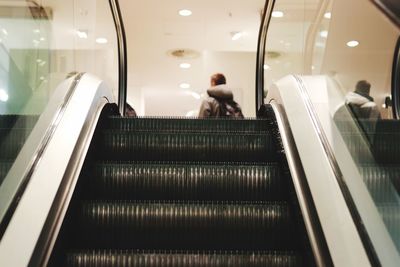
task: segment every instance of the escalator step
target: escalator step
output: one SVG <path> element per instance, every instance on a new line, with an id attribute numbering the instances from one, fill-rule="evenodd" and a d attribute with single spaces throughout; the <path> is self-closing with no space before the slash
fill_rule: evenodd
<path id="1" fill-rule="evenodd" d="M 92 250 L 81 252 L 72 252 L 67 255 L 67 266 L 72 267 L 165 267 L 256 267 L 297 267 L 302 266 L 302 261 L 301 256 L 292 252 L 255 252 L 251 253 L 241 252 L 187 252 L 145 251 L 146 252 L 138 251 L 124 250 L 120 251 L 110 250 Z"/>
<path id="2" fill-rule="evenodd" d="M 395 165 L 386 165 L 382 166 L 376 165 L 369 166 L 365 165 L 360 168 L 360 172 L 366 185 L 375 202 L 383 203 L 381 202 L 396 202 L 398 197 L 397 195 L 400 193 L 400 167 Z"/>
<path id="3" fill-rule="evenodd" d="M 229 164 L 215 165 L 202 165 L 190 164 L 186 165 L 174 163 L 158 163 L 154 164 L 146 163 L 123 164 L 99 163 L 94 166 L 94 170 L 90 184 L 94 189 L 94 197 L 105 199 L 122 199 L 185 200 L 225 200 L 238 201 L 250 200 L 254 201 L 269 200 L 281 200 L 286 198 L 284 181 L 280 174 L 279 164 L 257 165 Z"/>
<path id="4" fill-rule="evenodd" d="M 114 202 L 89 202 L 83 204 L 81 218 L 82 235 L 86 237 L 89 247 L 97 246 L 111 248 L 175 249 L 266 249 L 270 248 L 281 249 L 293 248 L 294 244 L 290 241 L 294 235 L 288 203 L 261 203 L 257 204 L 247 203 L 205 203 L 197 202 L 187 203 L 181 202 L 168 203 L 142 202 L 138 203 Z"/>
<path id="5" fill-rule="evenodd" d="M 0 127 L 1 129 L 22 128 L 27 128 L 32 129 L 35 125 L 39 117 L 38 115 L 0 115 Z"/>
<path id="6" fill-rule="evenodd" d="M 267 132 L 271 127 L 271 120 L 241 119 L 197 119 L 195 120 L 191 119 L 169 118 L 133 118 L 109 117 L 106 122 L 106 127 L 110 129 L 121 130 L 159 132 L 159 131 L 168 132 L 243 132 L 247 133 L 256 132 Z"/>
<path id="7" fill-rule="evenodd" d="M 103 133 L 103 156 L 107 159 L 135 160 L 152 161 L 213 161 L 256 162 L 272 160 L 276 159 L 276 147 L 270 133 L 258 134 L 211 134 L 179 133 L 157 133 L 153 132 L 145 133 L 141 132 L 117 131 L 108 130 Z"/>
<path id="8" fill-rule="evenodd" d="M 22 129 L 0 129 L 0 159 L 5 160 L 3 159 L 10 160 L 14 160 L 23 146 L 25 142 L 31 131 L 31 129 L 24 129 L 20 128 Z"/>

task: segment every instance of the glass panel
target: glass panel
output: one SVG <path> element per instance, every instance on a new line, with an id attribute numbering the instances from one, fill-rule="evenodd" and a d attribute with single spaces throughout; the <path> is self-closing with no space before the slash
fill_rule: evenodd
<path id="1" fill-rule="evenodd" d="M 0 1 L 0 190 L 0 221 L 11 200 L 21 185 L 23 177 L 12 177 L 11 170 L 16 159 L 22 156 L 26 158 L 33 158 L 36 152 L 24 150 L 27 155 L 18 155 L 27 140 L 31 140 L 30 134 L 40 117 L 46 110 L 53 93 L 60 83 L 80 72 L 86 72 L 96 75 L 101 78 L 114 90 L 118 90 L 118 56 L 116 36 L 114 23 L 108 1 L 87 0 L 89 1 L 41 0 L 37 1 Z M 30 143 L 39 143 L 39 139 Z M 42 129 L 43 134 L 47 129 Z"/>
<path id="2" fill-rule="evenodd" d="M 350 192 L 369 234 L 373 235 L 382 241 L 384 236 L 388 236 L 388 243 L 392 240 L 395 247 L 400 251 L 400 121 L 393 119 L 391 101 L 392 67 L 399 31 L 372 3 L 362 0 L 305 1 L 291 0 L 277 0 L 267 37 L 265 72 L 265 87 L 266 91 L 276 81 L 290 74 L 300 74 L 302 78 L 320 122 L 338 162 Z M 373 212 L 378 219 L 372 225 L 368 219 Z M 365 208 L 365 195 L 369 200 L 369 210 Z M 390 247 L 382 243 L 381 252 Z"/>
<path id="3" fill-rule="evenodd" d="M 274 7 L 268 31 L 265 55 L 265 63 L 264 68 L 265 74 L 265 83 L 264 87 L 266 91 L 276 81 L 290 74 L 301 74 L 305 72 L 304 54 L 306 50 L 306 42 L 308 37 L 310 26 L 314 20 L 319 0 L 286 0 L 288 1 L 277 0 Z"/>
<path id="4" fill-rule="evenodd" d="M 393 113 L 391 105 L 391 91 L 392 67 L 399 31 L 379 10 L 369 2 L 360 0 L 347 1 L 343 0 L 335 0 L 322 11 L 320 18 L 315 25 L 316 29 L 312 48 L 305 56 L 305 73 L 315 76 L 322 75 L 326 81 L 326 88 L 320 88 L 320 97 L 316 97 L 316 89 L 307 88 L 324 129 L 344 176 L 345 180 L 360 213 L 366 211 L 358 204 L 363 202 L 360 196 L 359 188 L 354 188 L 355 175 L 350 166 L 354 166 L 377 209 L 386 228 L 398 251 L 400 251 L 400 203 L 399 198 L 400 186 L 400 121 L 393 119 Z M 343 157 L 345 149 L 354 162 L 345 161 Z M 374 234 L 371 229 L 366 222 L 368 234 Z M 360 214 L 365 222 L 369 214 Z M 310 63 L 307 67 L 307 59 Z"/>

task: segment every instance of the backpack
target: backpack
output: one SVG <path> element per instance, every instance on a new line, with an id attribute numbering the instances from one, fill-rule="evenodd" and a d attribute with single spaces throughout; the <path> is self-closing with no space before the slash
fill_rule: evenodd
<path id="1" fill-rule="evenodd" d="M 244 118 L 240 107 L 238 104 L 238 103 L 231 99 L 226 101 L 217 100 L 219 103 L 220 114 L 219 117 L 241 118 Z"/>

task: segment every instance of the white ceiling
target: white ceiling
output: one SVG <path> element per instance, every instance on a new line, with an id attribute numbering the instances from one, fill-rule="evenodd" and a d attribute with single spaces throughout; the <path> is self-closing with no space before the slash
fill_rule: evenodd
<path id="1" fill-rule="evenodd" d="M 209 85 L 209 77 L 213 71 L 226 71 L 232 77 L 227 77 L 230 82 L 239 87 L 251 87 L 247 90 L 253 90 L 253 83 L 248 81 L 248 86 L 234 80 L 243 70 L 230 73 L 230 66 L 223 66 L 219 69 L 215 69 L 210 63 L 213 53 L 222 53 L 252 54 L 256 53 L 259 26 L 261 20 L 260 16 L 265 0 L 190 0 L 186 1 L 178 0 L 149 0 L 145 1 L 133 0 L 120 0 L 121 7 L 128 40 L 129 79 L 128 83 L 131 90 L 141 90 L 145 96 L 146 114 L 160 115 L 160 109 L 170 115 L 185 115 L 188 111 L 198 108 L 200 100 L 190 98 L 187 93 L 179 87 L 179 83 L 186 82 L 191 84 L 191 91 L 202 93 Z M 191 49 L 199 52 L 200 57 L 188 60 L 183 60 L 171 57 L 167 52 L 176 49 Z M 243 38 L 233 42 L 230 34 L 235 31 L 245 32 Z M 194 13 L 189 17 L 183 17 L 178 14 L 179 9 L 189 9 Z M 187 61 L 192 64 L 192 69 L 183 71 L 179 67 L 179 63 Z M 246 68 L 255 68 L 255 61 L 243 67 Z M 256 74 L 251 73 L 251 78 Z M 162 107 L 159 103 L 165 103 Z"/>

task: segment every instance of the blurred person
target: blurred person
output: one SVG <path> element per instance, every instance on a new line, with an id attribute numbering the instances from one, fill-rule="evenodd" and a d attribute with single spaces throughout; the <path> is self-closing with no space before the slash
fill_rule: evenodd
<path id="1" fill-rule="evenodd" d="M 354 92 L 350 92 L 346 95 L 345 99 L 346 103 L 350 108 L 354 115 L 359 119 L 367 119 L 376 120 L 381 118 L 381 116 L 377 106 L 373 99 L 370 95 L 371 84 L 365 80 L 362 80 L 357 82 Z"/>
<path id="2" fill-rule="evenodd" d="M 235 118 L 244 118 L 242 111 L 238 103 L 234 101 L 232 90 L 226 85 L 226 79 L 224 75 L 220 73 L 217 73 L 213 75 L 212 74 L 210 82 L 211 87 L 206 91 L 209 97 L 202 102 L 199 113 L 199 118 L 208 118 L 213 117 L 222 118 L 226 117 Z"/>

